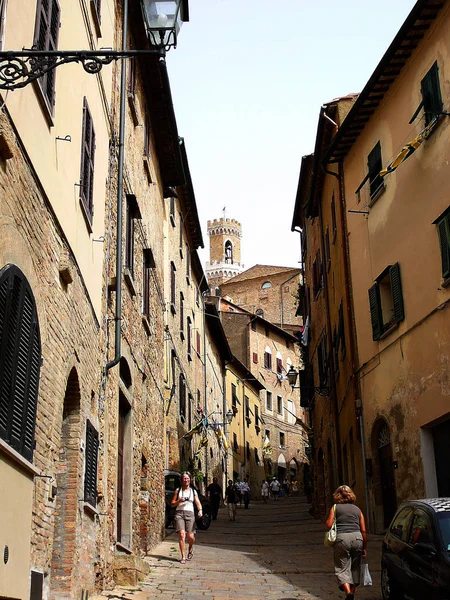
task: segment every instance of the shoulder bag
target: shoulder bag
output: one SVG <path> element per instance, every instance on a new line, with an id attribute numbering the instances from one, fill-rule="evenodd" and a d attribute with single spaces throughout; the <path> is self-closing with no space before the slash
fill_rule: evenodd
<path id="1" fill-rule="evenodd" d="M 332 547 L 334 544 L 336 540 L 337 533 L 336 520 L 336 505 L 334 505 L 333 508 L 334 514 L 334 518 L 333 523 L 329 530 L 326 532 L 324 540 L 324 545 L 328 547 Z"/>

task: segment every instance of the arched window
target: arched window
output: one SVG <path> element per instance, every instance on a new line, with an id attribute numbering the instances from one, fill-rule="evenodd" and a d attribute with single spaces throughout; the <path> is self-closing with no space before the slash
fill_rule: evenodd
<path id="1" fill-rule="evenodd" d="M 233 264 L 233 248 L 232 244 L 230 240 L 228 240 L 225 244 L 225 261 L 226 263 Z"/>
<path id="2" fill-rule="evenodd" d="M 41 348 L 39 327 L 35 301 L 29 283 L 19 268 L 13 265 L 7 265 L 0 272 L 0 437 L 25 458 L 31 462 L 33 454 L 35 426 L 40 372 Z"/>
<path id="3" fill-rule="evenodd" d="M 278 350 L 276 356 L 277 373 L 281 375 L 283 371 L 283 362 L 281 353 Z"/>
<path id="4" fill-rule="evenodd" d="M 272 287 L 272 285 L 270 281 L 267 281 L 263 283 L 261 287 L 263 289 L 268 289 Z"/>
<path id="5" fill-rule="evenodd" d="M 263 309 L 257 309 L 254 313 L 262 318 L 264 318 L 264 313 Z"/>
<path id="6" fill-rule="evenodd" d="M 269 346 L 266 346 L 264 356 L 264 367 L 271 370 L 272 368 L 272 354 L 271 350 Z"/>

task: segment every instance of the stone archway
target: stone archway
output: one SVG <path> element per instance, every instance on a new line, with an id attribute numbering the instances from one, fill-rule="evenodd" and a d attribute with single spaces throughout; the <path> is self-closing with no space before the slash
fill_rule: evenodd
<path id="1" fill-rule="evenodd" d="M 73 367 L 68 378 L 64 400 L 61 439 L 58 468 L 56 479 L 57 490 L 55 512 L 54 540 L 51 565 L 52 571 L 52 592 L 63 592 L 70 595 L 72 590 L 73 572 L 75 566 L 76 554 L 75 550 L 76 546 L 79 487 L 82 470 L 82 454 L 80 450 L 81 428 L 80 397 L 80 390 L 77 370 Z"/>

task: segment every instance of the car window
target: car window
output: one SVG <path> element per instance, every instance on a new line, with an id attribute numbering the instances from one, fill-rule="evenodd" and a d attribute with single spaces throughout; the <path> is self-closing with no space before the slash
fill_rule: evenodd
<path id="1" fill-rule="evenodd" d="M 416 509 L 413 519 L 409 539 L 409 543 L 414 544 L 419 543 L 434 544 L 434 538 L 432 528 L 432 526 L 428 517 L 424 511 Z"/>
<path id="2" fill-rule="evenodd" d="M 407 540 L 409 529 L 409 524 L 411 519 L 412 513 L 412 509 L 407 507 L 402 510 L 395 516 L 390 529 L 390 533 L 403 541 Z"/>
<path id="3" fill-rule="evenodd" d="M 438 518 L 439 526 L 444 547 L 448 551 L 450 551 L 450 512 L 442 512 L 437 514 Z"/>

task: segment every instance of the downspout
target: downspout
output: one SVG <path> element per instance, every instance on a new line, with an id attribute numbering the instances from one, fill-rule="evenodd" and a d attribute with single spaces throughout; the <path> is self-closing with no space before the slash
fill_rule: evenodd
<path id="1" fill-rule="evenodd" d="M 116 246 L 116 287 L 115 324 L 115 354 L 114 359 L 106 364 L 106 371 L 117 365 L 121 357 L 121 321 L 122 315 L 121 311 L 122 299 L 122 246 L 123 214 L 122 210 L 123 204 L 123 183 L 124 161 L 125 119 L 126 97 L 126 58 L 121 58 L 120 109 L 119 132 L 118 176 L 117 191 L 117 223 Z M 122 37 L 122 50 L 127 50 L 128 12 L 128 0 L 123 0 Z"/>

